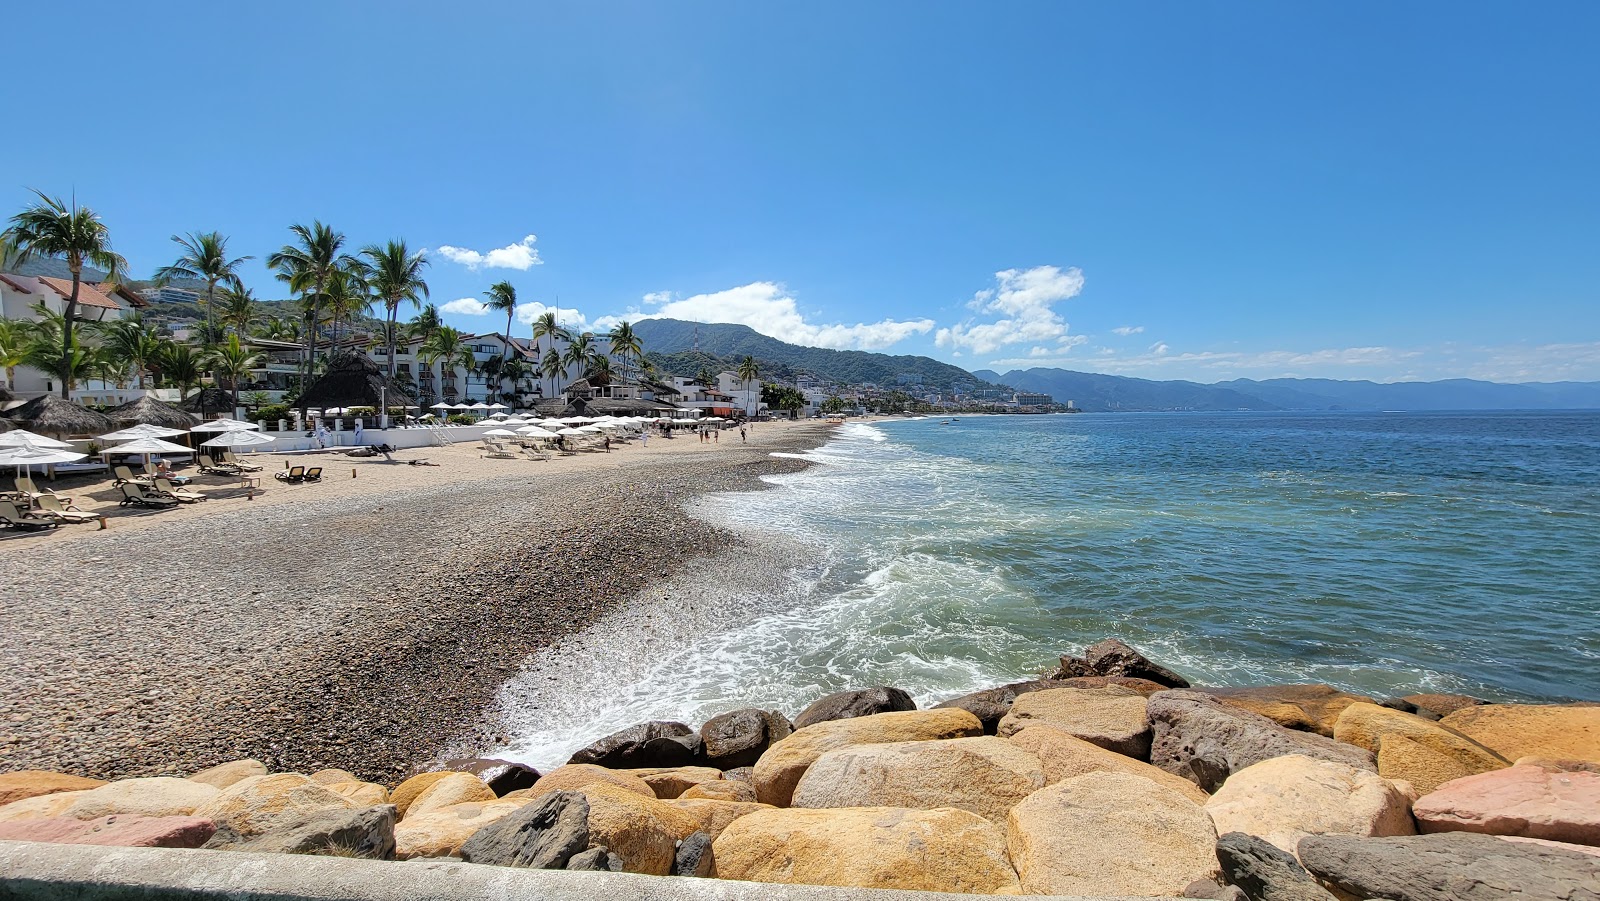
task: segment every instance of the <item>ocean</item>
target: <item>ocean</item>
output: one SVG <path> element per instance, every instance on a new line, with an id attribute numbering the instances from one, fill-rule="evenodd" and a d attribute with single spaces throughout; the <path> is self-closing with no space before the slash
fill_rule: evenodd
<path id="1" fill-rule="evenodd" d="M 1518 700 L 1600 699 L 1600 413 L 1126 414 L 935 418 L 842 425 L 828 443 L 804 456 L 818 464 L 803 472 L 770 478 L 772 490 L 703 498 L 695 513 L 752 535 L 782 535 L 782 573 L 771 573 L 772 550 L 751 554 L 759 578 L 743 581 L 737 567 L 674 583 L 644 620 L 604 623 L 578 642 L 550 651 L 501 701 L 512 717 L 514 756 L 548 766 L 594 738 L 646 719 L 674 719 L 696 725 L 710 715 L 743 706 L 775 707 L 791 716 L 825 692 L 874 685 L 902 686 L 922 705 L 1048 671 L 1058 657 L 1105 637 L 1120 637 L 1201 685 L 1321 682 L 1382 697 L 1429 691 Z M 581 679 L 584 703 L 561 700 Z"/>

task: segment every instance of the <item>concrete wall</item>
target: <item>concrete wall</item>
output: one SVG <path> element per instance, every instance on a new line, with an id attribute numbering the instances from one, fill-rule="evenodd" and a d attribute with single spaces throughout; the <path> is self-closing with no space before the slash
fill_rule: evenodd
<path id="1" fill-rule="evenodd" d="M 359 444 L 366 445 L 388 444 L 397 448 L 414 448 L 434 445 L 434 431 L 426 428 L 393 428 L 388 430 L 364 429 Z M 242 455 L 247 451 L 270 453 L 310 450 L 318 447 L 316 439 L 305 436 L 305 431 L 268 432 L 278 440 L 273 443 L 235 451 Z M 491 422 L 480 425 L 464 426 L 444 426 L 439 429 L 451 443 L 478 441 L 485 431 L 501 426 Z M 327 447 L 353 447 L 358 444 L 353 430 L 334 432 L 330 430 L 327 436 Z"/>
<path id="2" fill-rule="evenodd" d="M 961 901 L 974 895 L 778 885 L 680 877 L 652 877 L 629 874 L 533 870 L 474 865 L 451 860 L 384 862 L 341 858 L 218 851 L 104 847 L 0 841 L 0 899 L 12 901 L 119 901 L 167 899 L 234 901 L 414 901 L 676 901 Z M 1098 901 L 1133 901 L 1107 898 Z"/>

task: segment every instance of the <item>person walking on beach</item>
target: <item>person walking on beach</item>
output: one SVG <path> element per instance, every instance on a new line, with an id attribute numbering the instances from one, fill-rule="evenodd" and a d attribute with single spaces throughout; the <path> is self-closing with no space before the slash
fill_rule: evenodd
<path id="1" fill-rule="evenodd" d="M 746 427 L 742 424 L 739 429 L 741 438 L 741 443 L 745 443 L 747 439 L 746 438 Z"/>
<path id="2" fill-rule="evenodd" d="M 608 454 L 611 450 L 612 442 L 611 438 L 608 434 L 604 439 L 604 449 Z"/>
<path id="3" fill-rule="evenodd" d="M 712 431 L 713 438 L 715 443 L 720 443 L 720 428 L 719 428 Z"/>

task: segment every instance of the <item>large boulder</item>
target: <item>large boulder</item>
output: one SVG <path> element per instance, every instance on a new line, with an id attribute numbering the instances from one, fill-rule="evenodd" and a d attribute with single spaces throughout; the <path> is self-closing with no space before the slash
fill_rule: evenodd
<path id="1" fill-rule="evenodd" d="M 1461 833 L 1390 838 L 1360 838 L 1341 836 L 1312 836 L 1302 840 L 1298 849 L 1301 862 L 1316 877 L 1351 897 L 1392 899 L 1396 901 L 1587 901 L 1600 897 L 1600 858 L 1547 846 L 1510 842 L 1489 836 Z"/>
<path id="2" fill-rule="evenodd" d="M 1010 808 L 1046 784 L 1038 757 L 997 736 L 969 738 L 850 746 L 824 753 L 808 768 L 795 789 L 790 803 L 797 808 L 881 807 L 921 809 L 952 808 L 966 810 L 1003 824 Z"/>
<path id="3" fill-rule="evenodd" d="M 497 797 L 503 797 L 511 792 L 532 787 L 541 775 L 536 769 L 520 763 L 498 759 L 468 758 L 460 758 L 446 761 L 444 765 L 448 770 L 473 774 L 488 785 Z"/>
<path id="4" fill-rule="evenodd" d="M 753 784 L 743 781 L 723 779 L 715 781 L 700 783 L 689 788 L 679 795 L 678 799 L 705 799 L 753 803 L 757 801 L 757 795 Z"/>
<path id="5" fill-rule="evenodd" d="M 768 746 L 790 735 L 794 728 L 780 712 L 747 708 L 714 716 L 702 725 L 699 732 L 703 747 L 705 760 L 708 765 L 723 770 L 753 765 Z"/>
<path id="6" fill-rule="evenodd" d="M 762 882 L 990 894 L 1000 892 L 1015 893 L 1019 882 L 1007 860 L 1003 834 L 993 823 L 971 812 L 953 809 L 921 810 L 870 807 L 866 808 L 765 810 L 743 816 L 729 824 L 712 843 L 719 878 Z"/>
<path id="7" fill-rule="evenodd" d="M 1417 800 L 1413 810 L 1419 827 L 1425 833 L 1457 831 L 1532 838 L 1600 846 L 1600 774 L 1521 762 L 1511 767 L 1454 780 Z"/>
<path id="8" fill-rule="evenodd" d="M 1340 834 L 1360 836 L 1403 836 L 1417 833 L 1409 811 L 1410 793 L 1370 771 L 1344 764 L 1291 755 L 1266 760 L 1232 774 L 1204 806 L 1218 833 L 1241 832 L 1260 837 L 1292 855 L 1302 837 L 1313 834 Z"/>
<path id="9" fill-rule="evenodd" d="M 149 817 L 163 817 L 195 815 L 217 820 L 209 813 L 195 813 L 219 796 L 219 790 L 213 786 L 173 777 L 150 777 L 121 780 L 86 791 L 62 812 L 63 816 L 80 819 L 94 819 L 114 814 L 136 814 Z"/>
<path id="10" fill-rule="evenodd" d="M 697 732 L 681 722 L 651 721 L 633 726 L 605 737 L 574 753 L 569 760 L 569 764 L 591 764 L 610 768 L 671 767 L 695 764 L 703 751 Z"/>
<path id="11" fill-rule="evenodd" d="M 1464 708 L 1485 705 L 1487 701 L 1469 696 L 1444 693 L 1422 693 L 1407 695 L 1399 699 L 1410 706 L 1435 717 L 1441 718 Z"/>
<path id="12" fill-rule="evenodd" d="M 882 713 L 912 711 L 918 709 L 909 694 L 898 688 L 882 686 L 867 689 L 844 691 L 828 695 L 812 703 L 793 720 L 793 728 L 797 730 L 822 722 L 867 716 Z"/>
<path id="13" fill-rule="evenodd" d="M 1214 852 L 1217 835 L 1203 809 L 1181 793 L 1147 779 L 1121 773 L 1095 773 L 1068 779 L 1040 790 L 1012 808 L 1008 818 L 1009 851 L 1024 893 L 1072 895 L 1129 895 L 1176 896 L 1196 880 L 1211 878 L 1219 872 Z"/>
<path id="14" fill-rule="evenodd" d="M 588 820 L 590 811 L 587 799 L 579 792 L 558 791 L 546 794 L 478 831 L 460 847 L 459 855 L 469 863 L 542 869 L 561 869 L 566 867 L 572 856 L 586 850 L 590 843 Z"/>
<path id="15" fill-rule="evenodd" d="M 1468 706 L 1450 713 L 1440 721 L 1440 725 L 1453 729 L 1511 761 L 1529 756 L 1600 763 L 1600 706 L 1528 705 L 1497 705 Z"/>
<path id="16" fill-rule="evenodd" d="M 77 790 L 36 796 L 11 803 L 0 807 L 0 823 L 22 820 L 51 818 L 61 816 L 82 796 L 90 790 Z"/>
<path id="17" fill-rule="evenodd" d="M 604 846 L 622 858 L 625 871 L 650 875 L 670 875 L 674 861 L 677 843 L 698 831 L 698 822 L 695 818 L 663 801 L 642 796 L 606 783 L 593 783 L 578 790 L 590 806 L 587 822 L 591 844 Z"/>
<path id="18" fill-rule="evenodd" d="M 1172 687 L 1145 679 L 1120 676 L 1082 676 L 1078 677 L 1054 678 L 1046 680 L 1051 688 L 1069 688 L 1094 689 L 1114 685 L 1131 689 L 1143 695 L 1148 696 L 1157 692 L 1167 690 Z"/>
<path id="19" fill-rule="evenodd" d="M 691 799 L 681 798 L 666 803 L 695 819 L 698 831 L 706 833 L 714 841 L 729 824 L 743 816 L 760 811 L 776 809 L 769 805 L 751 802 L 726 801 L 710 799 Z"/>
<path id="20" fill-rule="evenodd" d="M 266 765 L 259 760 L 246 758 L 223 763 L 198 771 L 187 778 L 193 781 L 209 785 L 219 789 L 224 789 L 246 778 L 268 775 L 269 771 Z"/>
<path id="21" fill-rule="evenodd" d="M 398 815 L 402 820 L 406 816 L 411 805 L 416 799 L 435 783 L 451 775 L 451 771 L 433 771 L 414 775 L 399 783 L 390 793 L 390 802 L 396 806 Z"/>
<path id="22" fill-rule="evenodd" d="M 992 735 L 996 734 L 1001 719 L 1009 712 L 1016 698 L 1027 693 L 1063 687 L 1061 683 L 1043 679 L 1015 683 L 979 691 L 951 699 L 936 705 L 933 709 L 963 709 L 977 717 L 983 725 L 985 734 Z"/>
<path id="23" fill-rule="evenodd" d="M 85 820 L 64 817 L 0 822 L 0 841 L 24 841 L 128 847 L 199 848 L 215 833 L 215 825 L 207 819 L 190 816 L 148 817 L 135 814 L 117 814 Z"/>
<path id="24" fill-rule="evenodd" d="M 395 855 L 396 810 L 393 805 L 382 804 L 354 809 L 326 809 L 285 815 L 276 819 L 264 833 L 242 840 L 232 840 L 220 835 L 207 844 L 207 848 L 264 853 L 314 854 L 378 860 L 393 860 Z"/>
<path id="25" fill-rule="evenodd" d="M 1202 690 L 1227 704 L 1264 716 L 1287 728 L 1333 737 L 1333 727 L 1340 713 L 1352 703 L 1377 703 L 1373 698 L 1342 691 L 1325 684 L 1291 684 L 1253 687 L 1209 687 Z"/>
<path id="26" fill-rule="evenodd" d="M 1065 656 L 1061 658 L 1061 667 L 1053 677 L 1057 679 L 1100 676 L 1127 677 L 1146 680 L 1171 688 L 1187 688 L 1191 684 L 1185 678 L 1166 668 L 1155 663 L 1122 641 L 1115 639 L 1105 639 L 1088 647 L 1082 657 Z"/>
<path id="27" fill-rule="evenodd" d="M 1422 717 L 1373 704 L 1357 703 L 1345 708 L 1335 724 L 1335 739 L 1377 753 L 1378 771 L 1383 777 L 1408 781 L 1423 795 L 1444 782 L 1508 766 L 1509 761 L 1458 731 Z"/>
<path id="28" fill-rule="evenodd" d="M 1049 726 L 1031 726 L 1011 736 L 1008 740 L 1036 756 L 1040 762 L 1048 785 L 1074 777 L 1101 772 L 1122 773 L 1152 780 L 1176 791 L 1198 804 L 1206 804 L 1209 794 L 1190 781 L 1147 763 L 1113 752 Z"/>
<path id="29" fill-rule="evenodd" d="M 0 773 L 0 807 L 25 799 L 68 791 L 77 791 L 93 789 L 108 784 L 105 780 L 94 779 L 47 771 L 25 770 L 4 773 Z"/>
<path id="30" fill-rule="evenodd" d="M 341 782 L 324 785 L 328 790 L 348 799 L 361 806 L 373 806 L 389 803 L 389 792 L 381 785 L 375 783 L 359 782 Z"/>
<path id="31" fill-rule="evenodd" d="M 647 782 L 630 772 L 610 769 L 590 764 L 569 764 L 554 769 L 540 777 L 531 788 L 512 792 L 507 797 L 535 797 L 554 791 L 577 790 L 594 783 L 606 783 L 649 798 L 656 798 L 655 792 Z"/>
<path id="32" fill-rule="evenodd" d="M 329 785 L 354 782 L 358 783 L 364 781 L 350 772 L 342 769 L 330 768 L 311 773 L 308 777 L 314 782 L 324 785 Z"/>
<path id="33" fill-rule="evenodd" d="M 1030 726 L 1046 725 L 1083 739 L 1111 751 L 1139 760 L 1149 760 L 1151 729 L 1145 696 L 1121 686 L 1108 686 L 1098 689 L 1054 689 L 1030 693 L 1019 697 L 999 724 L 998 734 L 1004 738 Z"/>
<path id="34" fill-rule="evenodd" d="M 755 766 L 753 777 L 760 802 L 782 807 L 788 807 L 793 791 L 808 767 L 824 753 L 848 746 L 875 743 L 933 740 L 981 736 L 983 728 L 977 718 L 963 710 L 938 710 L 895 712 L 821 722 L 799 730 L 768 749 Z"/>
<path id="35" fill-rule="evenodd" d="M 1241 832 L 1228 832 L 1218 838 L 1216 853 L 1225 881 L 1241 890 L 1248 901 L 1335 901 L 1335 897 L 1321 886 L 1298 862 L 1293 854 L 1259 837 Z"/>
<path id="36" fill-rule="evenodd" d="M 686 767 L 640 768 L 619 771 L 638 777 L 650 787 L 656 797 L 664 800 L 677 798 L 690 788 L 700 784 L 724 780 L 722 771 L 712 767 L 684 766 Z"/>
<path id="37" fill-rule="evenodd" d="M 603 846 L 594 846 L 571 857 L 564 869 L 571 871 L 619 872 L 624 871 L 622 858 Z"/>
<path id="38" fill-rule="evenodd" d="M 1316 734 L 1289 730 L 1267 718 L 1224 703 L 1199 691 L 1165 691 L 1151 696 L 1147 708 L 1153 730 L 1150 763 L 1192 781 L 1209 792 L 1215 791 L 1230 774 L 1272 757 L 1295 754 L 1342 763 L 1369 770 L 1377 769 L 1372 753 Z"/>
<path id="39" fill-rule="evenodd" d="M 281 823 L 291 822 L 306 815 L 324 810 L 347 811 L 359 809 L 360 805 L 299 774 L 286 773 L 251 777 L 231 785 L 194 810 L 194 815 L 209 818 L 217 824 L 218 834 L 212 840 L 213 845 L 236 842 L 271 831 Z"/>
<path id="40" fill-rule="evenodd" d="M 494 792 L 477 776 L 466 773 L 453 772 L 434 782 L 412 800 L 407 811 L 408 816 L 460 803 L 490 801 L 496 798 Z"/>
<path id="41" fill-rule="evenodd" d="M 476 832 L 530 803 L 530 799 L 508 797 L 486 802 L 466 802 L 405 817 L 395 826 L 396 856 L 400 859 L 454 856 L 463 844 Z"/>
<path id="42" fill-rule="evenodd" d="M 695 832 L 678 843 L 671 875 L 688 877 L 709 878 L 715 875 L 715 864 L 711 837 L 703 832 Z"/>

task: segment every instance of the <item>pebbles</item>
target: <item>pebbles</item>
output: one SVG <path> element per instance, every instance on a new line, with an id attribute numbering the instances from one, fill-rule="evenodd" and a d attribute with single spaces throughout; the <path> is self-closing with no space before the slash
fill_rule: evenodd
<path id="1" fill-rule="evenodd" d="M 767 455 L 816 445 L 821 433 L 795 430 L 771 441 L 717 453 L 641 458 L 618 467 L 577 472 L 506 470 L 492 478 L 323 498 L 307 493 L 304 502 L 248 505 L 97 537 L 91 563 L 82 543 L 25 546 L 0 561 L 0 755 L 10 767 L 58 770 L 109 778 L 186 773 L 227 760 L 253 756 L 275 772 L 344 768 L 371 780 L 390 781 L 449 745 L 492 747 L 501 736 L 488 712 L 498 690 L 529 654 L 571 634 L 688 560 L 738 543 L 737 535 L 686 514 L 683 503 L 702 493 L 756 489 L 761 475 L 801 469 L 803 461 Z"/>

